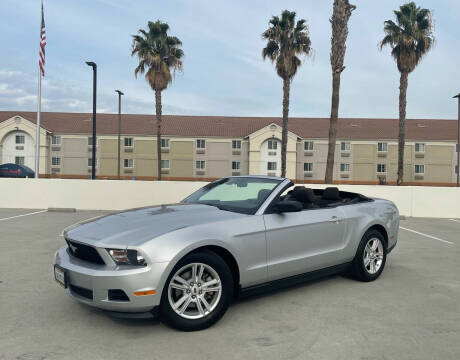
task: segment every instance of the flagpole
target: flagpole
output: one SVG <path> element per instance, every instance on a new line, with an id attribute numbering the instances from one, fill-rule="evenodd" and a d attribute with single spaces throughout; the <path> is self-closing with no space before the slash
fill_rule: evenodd
<path id="1" fill-rule="evenodd" d="M 40 151 L 40 131 L 41 109 L 41 78 L 42 76 L 40 66 L 38 66 L 38 85 L 37 106 L 37 112 L 36 133 L 36 140 L 35 161 L 35 178 L 39 178 L 39 173 Z"/>
<path id="2" fill-rule="evenodd" d="M 38 74 L 38 82 L 37 105 L 37 110 L 36 133 L 36 138 L 35 161 L 35 178 L 39 178 L 40 154 L 40 131 L 41 109 L 41 84 L 42 76 L 44 76 L 45 56 L 45 47 L 46 43 L 45 26 L 44 19 L 43 0 L 41 0 L 41 13 L 40 36 L 40 49 L 39 53 Z"/>

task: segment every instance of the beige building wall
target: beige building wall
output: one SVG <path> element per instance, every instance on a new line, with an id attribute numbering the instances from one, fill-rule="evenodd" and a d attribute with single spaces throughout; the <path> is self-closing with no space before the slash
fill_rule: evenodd
<path id="1" fill-rule="evenodd" d="M 254 175 L 261 174 L 261 163 L 263 160 L 260 151 L 263 143 L 272 138 L 281 140 L 282 136 L 282 128 L 276 124 L 271 124 L 249 135 L 249 174 Z M 294 179 L 296 177 L 297 159 L 297 144 L 298 136 L 288 131 L 288 136 L 286 158 L 286 177 Z"/>
<path id="2" fill-rule="evenodd" d="M 193 163 L 193 176 L 200 178 L 217 178 L 225 176 L 248 174 L 248 142 L 240 138 L 217 139 L 215 138 L 205 138 L 206 142 L 206 149 L 196 149 L 196 140 L 201 139 L 202 138 L 193 138 L 193 152 L 194 156 Z M 241 149 L 232 149 L 232 140 L 237 140 L 241 141 Z M 196 169 L 196 161 L 205 161 L 206 166 L 205 169 Z M 240 162 L 240 170 L 232 170 L 232 164 L 234 162 Z"/>
<path id="3" fill-rule="evenodd" d="M 323 139 L 304 139 L 297 144 L 297 162 L 296 179 L 308 181 L 323 181 L 325 176 L 328 150 L 328 141 Z M 342 152 L 341 149 L 341 140 L 338 140 L 336 144 L 334 160 L 333 177 L 334 180 L 346 181 L 352 179 L 354 170 L 353 157 L 353 142 L 351 145 L 351 150 Z M 350 172 L 341 173 L 340 169 L 340 163 L 350 163 Z M 309 162 L 313 163 L 313 170 L 312 174 L 304 172 L 304 164 Z M 304 151 L 304 143 L 307 141 L 313 141 L 313 151 Z"/>
<path id="4" fill-rule="evenodd" d="M 35 149 L 36 133 L 36 125 L 28 120 L 20 116 L 15 116 L 11 118 L 0 123 L 0 162 L 1 162 L 3 151 L 3 143 L 5 139 L 10 133 L 20 131 L 27 133 L 34 141 L 33 145 Z M 49 158 L 49 134 L 43 127 L 40 130 L 40 161 L 39 159 L 40 174 L 45 174 L 49 172 L 48 160 Z M 17 156 L 23 156 L 18 150 Z M 35 161 L 34 165 L 30 167 L 35 171 Z"/>
<path id="5" fill-rule="evenodd" d="M 205 137 L 206 145 L 204 151 L 196 148 L 196 137 L 184 137 L 162 136 L 169 139 L 169 148 L 162 149 L 162 159 L 169 160 L 169 169 L 162 169 L 163 177 L 184 179 L 199 178 L 214 178 L 239 174 L 261 174 L 261 163 L 269 161 L 266 155 L 261 156 L 261 149 L 268 139 L 281 139 L 281 127 L 276 124 L 271 124 L 243 138 L 233 138 Z M 395 183 L 397 176 L 397 139 L 381 140 L 346 140 L 338 139 L 335 152 L 334 181 L 348 182 L 377 183 L 380 176 L 384 176 L 387 183 Z M 410 139 L 406 141 L 404 163 L 404 182 L 409 183 L 429 183 L 436 184 L 456 182 L 456 158 L 455 141 L 427 141 Z M 65 176 L 88 177 L 91 170 L 87 163 L 92 155 L 88 140 L 89 134 L 53 134 L 61 136 L 61 144 L 51 144 L 52 133 L 42 128 L 40 132 L 40 173 L 51 174 L 55 176 Z M 325 173 L 328 143 L 327 139 L 300 139 L 297 134 L 289 132 L 287 148 L 287 177 L 305 181 L 323 181 Z M 120 147 L 120 162 L 121 176 L 126 177 L 150 178 L 157 176 L 156 137 L 150 136 L 122 135 Z M 118 165 L 117 160 L 117 135 L 99 135 L 97 139 L 97 160 L 96 175 L 116 178 Z M 19 116 L 15 116 L 0 123 L 0 159 L 2 155 L 4 138 L 18 130 L 28 134 L 35 140 L 35 124 Z M 425 153 L 415 153 L 415 142 L 425 143 Z M 340 145 L 342 141 L 350 141 L 352 150 L 343 152 Z M 387 152 L 378 152 L 377 147 L 378 142 L 387 142 Z M 313 151 L 304 151 L 304 144 L 306 140 L 314 142 Z M 133 137 L 133 147 L 124 147 L 124 137 Z M 240 140 L 242 145 L 238 151 L 232 150 L 232 140 Z M 346 173 L 340 171 L 340 163 L 350 163 L 350 171 Z M 425 165 L 425 174 L 415 174 L 415 165 Z M 196 169 L 196 160 L 203 160 L 207 163 L 205 169 Z M 304 165 L 307 161 L 313 163 L 313 171 L 304 173 Z M 386 164 L 386 173 L 381 174 L 377 173 L 377 164 Z M 133 159 L 133 168 L 124 168 L 124 159 Z M 234 161 L 240 161 L 240 171 L 231 169 Z M 52 157 L 60 157 L 61 165 L 52 165 Z"/>
<path id="6" fill-rule="evenodd" d="M 425 174 L 424 181 L 429 182 L 446 182 L 451 177 L 452 171 L 452 155 L 451 147 L 449 146 L 438 144 L 434 145 L 426 144 L 426 151 L 424 159 L 425 167 Z"/>
<path id="7" fill-rule="evenodd" d="M 61 157 L 61 167 L 51 166 L 51 172 L 53 173 L 77 175 L 81 175 L 88 176 L 90 173 L 88 165 L 88 158 L 91 158 L 92 154 L 88 150 L 88 136 L 69 136 L 61 135 L 61 146 L 51 146 L 51 157 L 56 156 Z M 57 168 L 59 171 L 52 170 Z M 96 165 L 99 165 L 96 160 Z"/>
<path id="8" fill-rule="evenodd" d="M 170 168 L 167 174 L 167 176 L 182 178 L 193 178 L 193 142 L 189 140 L 170 139 L 170 147 L 169 152 L 162 152 L 162 158 L 170 160 Z M 166 175 L 166 171 L 164 171 L 165 177 Z"/>
<path id="9" fill-rule="evenodd" d="M 117 148 L 118 139 L 114 138 L 104 137 L 99 137 L 98 141 L 99 157 L 99 167 L 98 165 L 99 173 L 96 175 L 103 176 L 116 176 L 118 171 L 117 162 L 118 155 Z"/>

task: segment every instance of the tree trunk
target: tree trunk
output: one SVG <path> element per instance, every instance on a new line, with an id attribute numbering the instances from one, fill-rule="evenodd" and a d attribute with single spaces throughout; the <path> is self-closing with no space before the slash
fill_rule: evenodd
<path id="1" fill-rule="evenodd" d="M 337 132 L 338 114 L 339 109 L 340 89 L 341 72 L 334 71 L 332 77 L 332 92 L 331 111 L 329 133 L 328 153 L 325 177 L 325 184 L 332 184 L 333 180 L 333 172 L 335 153 Z"/>
<path id="2" fill-rule="evenodd" d="M 286 161 L 287 143 L 288 121 L 289 106 L 290 86 L 290 79 L 286 78 L 287 79 L 283 79 L 283 116 L 282 131 L 281 154 L 281 177 L 286 177 Z"/>
<path id="3" fill-rule="evenodd" d="M 162 114 L 161 93 L 161 91 L 157 90 L 155 91 L 156 111 L 157 133 L 157 156 L 158 162 L 157 166 L 158 176 L 158 180 L 161 181 L 161 136 Z"/>
<path id="4" fill-rule="evenodd" d="M 400 79 L 399 109 L 399 130 L 398 153 L 398 160 L 397 185 L 403 184 L 404 170 L 405 130 L 406 108 L 406 96 L 408 84 L 408 72 L 401 72 Z"/>
<path id="5" fill-rule="evenodd" d="M 346 42 L 348 34 L 348 22 L 352 14 L 357 6 L 350 4 L 348 0 L 334 0 L 333 7 L 333 13 L 330 22 L 332 27 L 331 48 L 330 58 L 332 71 L 332 90 L 331 111 L 329 131 L 329 138 L 327 162 L 325 176 L 325 183 L 330 184 L 333 182 L 333 176 L 334 162 L 336 143 L 338 116 L 339 106 L 340 86 L 341 74 L 344 69 L 344 59 L 346 51 Z"/>

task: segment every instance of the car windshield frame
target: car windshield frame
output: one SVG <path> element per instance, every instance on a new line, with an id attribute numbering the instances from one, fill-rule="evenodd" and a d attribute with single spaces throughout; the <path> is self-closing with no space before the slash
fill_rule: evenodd
<path id="1" fill-rule="evenodd" d="M 201 188 L 184 199 L 181 203 L 198 204 L 213 206 L 221 210 L 250 215 L 254 215 L 258 210 L 262 206 L 272 193 L 278 189 L 279 185 L 283 183 L 283 179 L 264 177 L 226 177 L 210 183 Z M 257 195 L 246 199 L 237 199 L 244 196 L 243 190 L 239 195 L 236 191 L 235 194 L 230 193 L 229 190 L 241 189 L 247 189 L 247 195 Z M 206 199 L 206 197 L 219 192 L 224 193 L 229 199 Z M 254 184 L 254 189 L 248 189 L 249 184 Z M 257 191 L 257 193 L 250 193 L 250 190 Z M 225 186 L 232 186 L 226 189 Z M 232 198 L 237 198 L 233 201 Z M 266 190 L 262 193 L 260 192 Z"/>

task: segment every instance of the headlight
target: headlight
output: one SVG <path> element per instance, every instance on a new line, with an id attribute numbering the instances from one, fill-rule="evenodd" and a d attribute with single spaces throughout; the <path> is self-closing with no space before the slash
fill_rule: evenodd
<path id="1" fill-rule="evenodd" d="M 129 265 L 142 266 L 146 266 L 146 262 L 144 257 L 135 250 L 125 249 L 106 249 L 114 261 L 118 265 Z"/>

